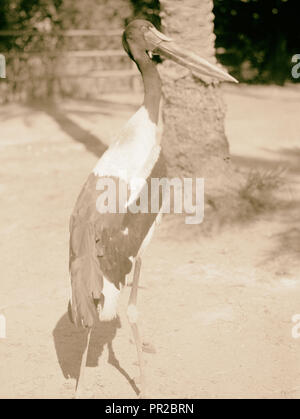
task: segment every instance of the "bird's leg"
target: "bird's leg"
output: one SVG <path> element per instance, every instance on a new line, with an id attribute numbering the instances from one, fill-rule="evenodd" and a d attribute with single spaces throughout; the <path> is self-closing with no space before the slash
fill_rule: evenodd
<path id="1" fill-rule="evenodd" d="M 144 399 L 145 395 L 145 385 L 146 387 L 145 379 L 145 375 L 144 360 L 142 350 L 142 343 L 139 332 L 137 321 L 138 314 L 136 305 L 137 303 L 137 297 L 138 285 L 140 276 L 141 264 L 141 257 L 137 257 L 135 264 L 132 286 L 128 304 L 127 313 L 128 318 L 132 331 L 137 350 L 138 361 L 140 370 L 140 392 L 139 397 Z"/>
<path id="2" fill-rule="evenodd" d="M 91 329 L 92 328 L 88 328 L 86 334 L 87 338 L 86 339 L 86 346 L 83 353 L 81 361 L 80 369 L 79 374 L 76 385 L 75 396 L 75 398 L 78 398 L 82 393 L 84 389 L 84 378 L 88 352 L 90 339 Z"/>

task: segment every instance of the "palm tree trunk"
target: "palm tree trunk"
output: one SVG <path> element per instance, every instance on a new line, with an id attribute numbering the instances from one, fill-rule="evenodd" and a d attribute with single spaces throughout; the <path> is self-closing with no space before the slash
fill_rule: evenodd
<path id="1" fill-rule="evenodd" d="M 229 147 L 224 131 L 225 106 L 220 95 L 220 86 L 211 84 L 206 84 L 192 76 L 175 64 L 165 61 L 161 69 L 161 76 L 163 80 L 163 92 L 164 96 L 163 117 L 164 124 L 163 145 L 164 151 L 167 161 L 169 176 L 197 177 L 214 178 L 216 173 L 220 174 L 225 172 L 229 165 Z M 186 45 L 204 58 L 213 63 L 216 62 L 214 43 L 215 39 L 213 22 L 214 16 L 212 12 L 213 0 L 161 0 L 162 10 L 161 14 L 163 31 Z"/>

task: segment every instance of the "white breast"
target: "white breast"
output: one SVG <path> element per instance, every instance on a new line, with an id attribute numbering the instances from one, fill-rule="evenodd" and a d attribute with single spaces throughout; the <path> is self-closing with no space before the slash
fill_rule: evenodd
<path id="1" fill-rule="evenodd" d="M 151 171 L 159 156 L 160 152 L 160 146 L 157 134 L 157 125 L 150 120 L 148 112 L 143 105 L 132 117 L 127 123 L 110 148 L 102 156 L 94 169 L 93 173 L 98 176 L 114 176 L 122 179 L 129 184 L 135 178 L 141 178 L 145 179 L 150 175 Z"/>

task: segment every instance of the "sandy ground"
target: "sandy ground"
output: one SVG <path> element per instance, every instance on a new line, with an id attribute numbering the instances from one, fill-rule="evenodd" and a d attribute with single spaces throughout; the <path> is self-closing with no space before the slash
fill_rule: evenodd
<path id="1" fill-rule="evenodd" d="M 143 261 L 142 282 L 139 294 L 140 323 L 145 340 L 154 345 L 156 354 L 146 353 L 148 384 L 148 396 L 152 398 L 201 397 L 218 398 L 223 397 L 300 398 L 300 340 L 292 337 L 292 316 L 300 312 L 300 215 L 296 205 L 300 198 L 299 87 L 228 87 L 223 88 L 228 109 L 226 127 L 234 162 L 245 167 L 276 167 L 283 165 L 288 168 L 285 196 L 291 201 L 290 209 L 265 214 L 246 223 L 227 226 L 213 234 L 201 234 L 195 226 L 192 234 L 179 238 L 169 220 L 163 223 L 149 247 Z M 68 265 L 68 220 L 79 190 L 104 147 L 97 139 L 108 145 L 113 135 L 136 108 L 139 97 L 124 98 L 108 97 L 98 103 L 64 102 L 60 108 L 41 109 L 16 105 L 0 107 L 1 136 L 0 141 L 0 230 L 1 234 L 0 249 L 1 282 L 0 313 L 6 317 L 6 339 L 0 339 L 0 398 L 9 397 L 68 398 L 72 397 L 83 345 L 83 335 L 70 324 L 66 312 L 69 290 Z M 92 335 L 86 377 L 88 393 L 95 398 L 135 398 L 137 389 L 132 379 L 137 375 L 136 354 L 124 311 L 130 289 L 125 289 L 120 302 L 119 319 L 101 325 Z"/>

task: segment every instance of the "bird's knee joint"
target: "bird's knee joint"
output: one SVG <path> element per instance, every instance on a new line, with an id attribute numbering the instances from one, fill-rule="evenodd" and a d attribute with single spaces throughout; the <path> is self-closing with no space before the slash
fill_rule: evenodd
<path id="1" fill-rule="evenodd" d="M 127 309 L 127 316 L 130 323 L 137 323 L 138 317 L 138 311 L 135 305 L 129 305 Z"/>

